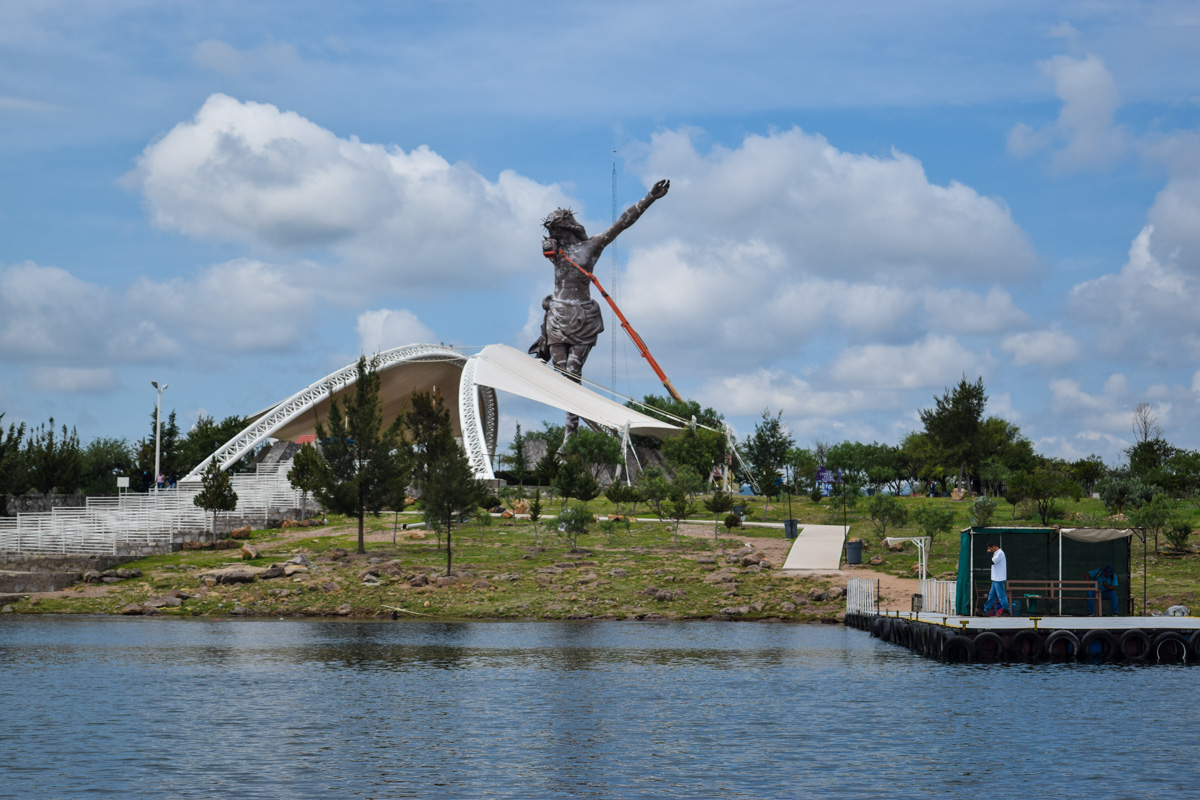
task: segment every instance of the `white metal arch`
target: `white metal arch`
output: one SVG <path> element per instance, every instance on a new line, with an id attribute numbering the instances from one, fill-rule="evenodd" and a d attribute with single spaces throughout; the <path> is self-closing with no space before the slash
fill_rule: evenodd
<path id="1" fill-rule="evenodd" d="M 477 476 L 483 478 L 493 478 L 489 454 L 496 449 L 497 403 L 494 389 L 474 386 L 472 363 L 468 356 L 446 345 L 415 344 L 392 349 L 376 355 L 376 369 L 380 372 L 418 361 L 445 361 L 461 363 L 464 372 L 459 384 L 459 412 L 464 448 Z M 343 368 L 310 385 L 273 407 L 219 448 L 181 480 L 196 482 L 212 460 L 216 458 L 222 470 L 227 469 L 290 421 L 306 413 L 319 403 L 357 382 L 357 362 Z"/>

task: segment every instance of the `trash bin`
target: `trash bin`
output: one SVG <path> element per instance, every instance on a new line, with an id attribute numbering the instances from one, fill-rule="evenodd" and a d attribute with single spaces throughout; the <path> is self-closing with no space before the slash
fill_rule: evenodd
<path id="1" fill-rule="evenodd" d="M 798 534 L 798 519 L 788 519 L 783 521 L 784 526 L 785 538 L 790 539 L 795 539 Z"/>
<path id="2" fill-rule="evenodd" d="M 846 562 L 849 564 L 862 564 L 862 541 L 848 541 L 845 546 L 846 552 Z"/>
<path id="3" fill-rule="evenodd" d="M 911 611 L 914 612 L 919 613 L 923 611 L 923 595 L 919 593 L 912 594 L 911 603 Z"/>

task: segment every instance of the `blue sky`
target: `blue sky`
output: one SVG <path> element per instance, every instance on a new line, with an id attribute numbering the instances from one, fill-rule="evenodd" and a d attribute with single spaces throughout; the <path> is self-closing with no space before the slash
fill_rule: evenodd
<path id="1" fill-rule="evenodd" d="M 800 445 L 846 439 L 895 442 L 920 425 L 917 412 L 963 376 L 984 378 L 991 412 L 1014 421 L 1044 454 L 1121 462 L 1135 405 L 1150 401 L 1169 441 L 1200 448 L 1200 68 L 1200 8 L 1186 2 L 948 2 L 826 4 L 785 2 L 368 3 L 144 2 L 0 3 L 0 408 L 9 420 L 75 424 L 83 438 L 144 436 L 157 379 L 186 427 L 199 415 L 251 414 L 365 353 L 418 341 L 529 346 L 552 275 L 540 252 L 540 219 L 559 204 L 574 207 L 592 233 L 611 220 L 613 164 L 621 210 L 663 176 L 673 189 L 621 238 L 599 272 L 682 394 L 719 409 L 745 434 L 764 409 L 780 410 Z M 631 396 L 661 389 L 625 339 L 612 346 L 609 326 L 584 374 Z M 558 413 L 502 397 L 503 430 L 558 419 Z"/>

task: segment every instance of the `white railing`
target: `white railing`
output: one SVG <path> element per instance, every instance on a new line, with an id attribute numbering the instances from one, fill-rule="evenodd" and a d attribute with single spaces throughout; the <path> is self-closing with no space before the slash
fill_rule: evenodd
<path id="1" fill-rule="evenodd" d="M 919 591 L 923 598 L 923 611 L 926 612 L 952 615 L 956 613 L 955 608 L 956 601 L 957 585 L 955 581 L 927 579 L 919 582 Z"/>
<path id="2" fill-rule="evenodd" d="M 847 601 L 846 613 L 873 614 L 877 613 L 877 597 L 878 583 L 875 579 L 853 578 L 848 581 L 846 597 Z"/>
<path id="3" fill-rule="evenodd" d="M 212 517 L 194 504 L 193 499 L 201 488 L 199 483 L 181 483 L 175 489 L 153 490 L 146 494 L 127 493 L 116 497 L 89 497 L 85 508 L 56 508 L 49 512 L 23 513 L 11 518 L 0 517 L 0 552 L 76 555 L 115 554 L 128 547 L 170 545 L 174 534 L 202 534 L 211 531 Z M 290 487 L 286 477 L 290 463 L 268 465 L 255 474 L 239 474 L 230 476 L 238 498 L 237 509 L 224 516 L 265 523 L 272 509 L 300 507 L 301 494 Z"/>

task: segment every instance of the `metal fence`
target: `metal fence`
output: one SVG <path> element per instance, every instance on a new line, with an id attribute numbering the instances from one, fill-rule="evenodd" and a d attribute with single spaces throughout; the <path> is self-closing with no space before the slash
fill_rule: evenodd
<path id="1" fill-rule="evenodd" d="M 919 582 L 919 591 L 923 598 L 923 611 L 951 615 L 956 614 L 955 608 L 957 585 L 955 581 L 926 579 Z"/>
<path id="2" fill-rule="evenodd" d="M 0 518 L 0 552 L 70 555 L 99 555 L 116 554 L 133 547 L 170 545 L 176 534 L 204 534 L 212 530 L 212 517 L 192 502 L 201 489 L 199 484 L 187 483 L 171 489 L 153 490 L 145 494 L 126 493 L 116 497 L 89 497 L 85 508 L 57 508 L 49 512 L 23 513 L 11 518 Z M 266 523 L 272 509 L 299 507 L 301 495 L 289 485 L 286 476 L 290 463 L 267 465 L 254 474 L 235 474 L 230 477 L 239 501 L 236 510 L 225 515 L 246 522 Z"/>
<path id="3" fill-rule="evenodd" d="M 853 578 L 848 581 L 846 597 L 847 601 L 846 613 L 873 614 L 877 613 L 878 581 L 873 579 Z"/>

